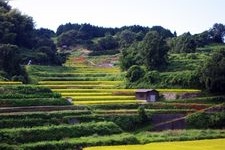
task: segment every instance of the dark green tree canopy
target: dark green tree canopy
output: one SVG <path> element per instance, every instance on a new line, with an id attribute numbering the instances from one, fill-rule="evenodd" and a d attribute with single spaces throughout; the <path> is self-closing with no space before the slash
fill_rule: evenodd
<path id="1" fill-rule="evenodd" d="M 214 41 L 212 42 L 219 43 L 223 43 L 224 41 L 225 31 L 225 27 L 224 25 L 220 23 L 217 23 L 213 25 L 213 27 L 209 30 L 210 38 Z"/>
<path id="2" fill-rule="evenodd" d="M 194 37 L 188 32 L 186 33 L 185 33 L 177 37 L 170 40 L 169 43 L 171 51 L 177 53 L 192 53 L 196 51 L 196 43 Z"/>
<path id="3" fill-rule="evenodd" d="M 204 84 L 206 89 L 211 92 L 218 93 L 220 92 L 224 94 L 225 92 L 225 48 L 221 48 L 213 53 L 211 57 L 205 64 L 202 69 L 201 73 L 201 77 L 202 81 Z"/>
<path id="4" fill-rule="evenodd" d="M 159 70 L 165 68 L 167 64 L 167 60 L 168 54 L 167 54 L 169 49 L 165 40 L 164 37 L 160 36 L 159 32 L 151 31 L 149 32 L 148 32 L 143 41 L 141 45 L 141 55 L 144 59 L 144 63 L 146 67 L 150 70 Z"/>
<path id="5" fill-rule="evenodd" d="M 170 30 L 166 29 L 161 26 L 153 26 L 154 27 L 150 28 L 150 31 L 155 31 L 159 33 L 160 35 L 161 36 L 165 38 L 170 38 L 174 37 L 174 33 L 173 35 Z"/>

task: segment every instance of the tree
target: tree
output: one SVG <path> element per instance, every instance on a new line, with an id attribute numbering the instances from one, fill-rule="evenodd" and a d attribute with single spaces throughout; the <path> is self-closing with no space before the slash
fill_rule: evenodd
<path id="1" fill-rule="evenodd" d="M 134 65 L 128 69 L 127 74 L 126 76 L 129 82 L 133 82 L 137 81 L 143 77 L 144 77 L 145 73 L 145 70 L 139 66 L 135 65 Z"/>
<path id="2" fill-rule="evenodd" d="M 218 93 L 220 92 L 223 93 L 225 92 L 225 48 L 221 48 L 213 53 L 211 57 L 206 63 L 203 67 L 201 71 L 201 79 L 204 84 L 204 85 L 206 89 L 207 90 L 211 92 Z"/>
<path id="3" fill-rule="evenodd" d="M 132 44 L 130 47 L 128 47 L 123 49 L 121 53 L 120 61 L 120 65 L 121 69 L 125 71 L 126 70 L 128 70 L 131 66 L 136 65 L 143 65 L 143 59 L 141 55 L 140 54 L 140 50 L 139 52 L 140 47 L 138 46 L 141 44 L 137 43 Z"/>
<path id="4" fill-rule="evenodd" d="M 170 40 L 169 43 L 171 51 L 177 53 L 192 53 L 196 51 L 196 43 L 193 36 L 188 32 L 186 33 L 185 33 L 177 37 Z"/>
<path id="5" fill-rule="evenodd" d="M 165 38 L 170 38 L 174 37 L 174 33 L 173 35 L 170 30 L 166 29 L 161 26 L 154 26 L 149 30 L 151 31 L 155 31 L 159 33 L 160 35 L 161 36 Z"/>
<path id="6" fill-rule="evenodd" d="M 224 42 L 223 39 L 224 41 L 225 31 L 225 26 L 223 24 L 219 24 L 217 23 L 215 24 L 214 24 L 212 28 L 209 30 L 210 36 L 213 41 L 217 43 L 223 43 Z"/>
<path id="7" fill-rule="evenodd" d="M 148 120 L 148 116 L 145 110 L 144 106 L 139 106 L 138 108 L 138 112 L 140 119 L 142 123 L 146 123 Z"/>
<path id="8" fill-rule="evenodd" d="M 97 42 L 97 46 L 98 50 L 112 50 L 118 48 L 118 43 L 113 37 L 109 35 L 110 36 L 107 36 L 103 38 L 102 38 Z"/>
<path id="9" fill-rule="evenodd" d="M 136 39 L 137 35 L 133 32 L 129 30 L 125 29 L 127 30 L 122 31 L 119 36 L 119 42 L 121 47 L 128 47 L 136 41 Z"/>
<path id="10" fill-rule="evenodd" d="M 158 33 L 154 31 L 149 31 L 151 32 L 148 32 L 143 41 L 141 45 L 141 54 L 144 59 L 144 63 L 146 67 L 150 70 L 159 70 L 165 68 L 167 64 L 167 57 L 168 57 L 167 53 L 169 49 L 167 45 L 165 39 L 164 41 L 164 37 L 160 36 L 159 33 Z"/>
<path id="11" fill-rule="evenodd" d="M 11 76 L 19 74 L 21 69 L 19 65 L 19 57 L 18 53 L 19 55 L 19 50 L 17 46 L 8 44 L 1 44 L 0 47 L 0 70 L 2 70 L 8 74 L 8 77 L 13 77 Z"/>

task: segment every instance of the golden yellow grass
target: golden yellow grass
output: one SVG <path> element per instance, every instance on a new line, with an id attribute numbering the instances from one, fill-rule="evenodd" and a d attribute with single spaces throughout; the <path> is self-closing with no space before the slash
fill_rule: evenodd
<path id="1" fill-rule="evenodd" d="M 209 140 L 198 140 L 194 141 L 176 142 L 172 142 L 154 143 L 144 145 L 140 145 L 114 146 L 103 146 L 86 148 L 83 150 L 224 150 L 225 148 L 225 139 L 213 139 Z"/>

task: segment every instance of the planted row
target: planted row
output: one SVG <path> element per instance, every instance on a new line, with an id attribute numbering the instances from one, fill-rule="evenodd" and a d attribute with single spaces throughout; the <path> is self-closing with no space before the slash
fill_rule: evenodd
<path id="1" fill-rule="evenodd" d="M 133 89 L 53 89 L 51 90 L 55 92 L 66 93 L 93 93 L 102 92 L 102 93 L 107 92 L 111 92 L 115 93 L 116 96 L 118 92 L 118 95 L 120 95 L 120 93 L 123 94 L 128 94 L 133 93 L 137 90 Z"/>
<path id="2" fill-rule="evenodd" d="M 0 99 L 0 106 L 3 107 L 13 107 L 30 106 L 37 106 L 54 105 L 71 105 L 71 103 L 65 99 L 61 98 L 31 98 L 33 99 L 29 98 L 25 98 L 28 96 L 24 95 L 21 95 L 21 97 L 19 97 L 19 99 Z M 19 95 L 10 95 L 8 96 L 4 95 L 4 98 L 11 98 L 15 97 L 18 98 L 18 96 Z M 51 96 L 49 95 L 48 95 L 49 97 Z"/>
<path id="3" fill-rule="evenodd" d="M 78 73 L 80 72 L 74 73 L 44 73 L 38 72 L 40 73 L 35 73 L 35 75 L 43 77 L 90 77 L 88 76 L 95 77 L 102 77 L 116 75 L 118 74 L 112 73 L 100 73 L 92 72 L 88 72 Z"/>
<path id="4" fill-rule="evenodd" d="M 81 89 L 79 88 L 84 89 L 105 89 L 110 88 L 108 89 L 113 88 L 115 88 L 115 85 L 72 85 L 70 84 L 66 85 L 62 85 L 58 84 L 56 85 L 50 84 L 52 85 L 40 85 L 43 86 L 48 87 L 52 89 L 68 89 L 72 88 L 75 89 Z"/>
<path id="5" fill-rule="evenodd" d="M 101 105 L 117 104 L 121 104 L 130 103 L 128 104 L 135 103 L 145 103 L 145 101 L 143 100 L 141 101 L 140 99 L 139 101 L 133 100 L 98 100 L 92 101 L 92 100 L 90 101 L 73 101 L 73 104 L 77 104 L 90 105 L 96 104 Z"/>
<path id="6" fill-rule="evenodd" d="M 81 106 L 75 106 L 77 107 L 76 109 L 78 110 L 72 110 L 60 111 L 44 112 L 31 112 L 15 113 L 10 113 L 0 114 L 0 120 L 7 119 L 16 119 L 14 120 L 21 119 L 44 119 L 59 118 L 63 118 L 65 116 L 73 116 L 84 115 L 91 114 L 91 111 L 89 110 L 86 109 L 88 108 Z"/>
<path id="7" fill-rule="evenodd" d="M 41 81 L 37 83 L 42 85 L 43 84 L 51 85 L 49 84 L 74 84 L 85 85 L 102 84 L 106 85 L 111 84 L 109 85 L 122 83 L 122 81 Z"/>
<path id="8" fill-rule="evenodd" d="M 71 99 L 72 97 L 74 101 L 99 101 L 104 100 L 102 101 L 107 100 L 105 101 L 110 100 L 119 100 L 117 101 L 124 100 L 134 100 L 136 99 L 135 96 L 72 96 Z"/>
<path id="9" fill-rule="evenodd" d="M 120 133 L 122 132 L 121 128 L 115 124 L 111 122 L 98 122 L 96 123 L 92 122 L 90 123 L 85 123 L 77 125 L 68 125 L 50 126 L 42 127 L 26 128 L 8 129 L 4 129 L 0 131 L 0 138 L 2 143 L 14 144 L 19 143 L 37 142 L 38 141 L 60 140 L 64 138 L 68 138 L 85 136 L 89 136 L 94 134 L 103 135 L 108 135 Z"/>
<path id="10" fill-rule="evenodd" d="M 199 110 L 210 107 L 212 105 L 208 104 L 195 104 L 191 103 L 189 104 L 175 103 L 171 103 L 157 102 L 155 103 L 136 103 L 120 104 L 122 103 L 107 105 L 108 104 L 96 105 L 90 105 L 89 107 L 93 109 L 125 109 L 136 109 L 141 106 L 145 108 L 146 109 L 192 109 Z M 137 100 L 135 101 L 139 101 L 141 100 Z"/>

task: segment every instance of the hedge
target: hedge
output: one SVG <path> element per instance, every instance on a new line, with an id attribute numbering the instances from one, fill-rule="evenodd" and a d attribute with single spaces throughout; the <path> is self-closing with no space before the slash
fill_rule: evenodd
<path id="1" fill-rule="evenodd" d="M 187 124 L 188 128 L 204 129 L 213 128 L 225 128 L 225 112 L 219 112 L 211 113 L 203 112 L 199 112 L 201 113 L 196 113 L 192 115 L 189 116 L 186 121 L 187 121 Z"/>
<path id="2" fill-rule="evenodd" d="M 121 128 L 114 123 L 110 122 L 100 122 L 94 123 L 96 122 L 93 122 L 89 123 L 85 123 L 77 125 L 69 125 L 49 126 L 42 127 L 26 128 L 8 129 L 4 129 L 0 131 L 0 136 L 1 142 L 10 144 L 15 143 L 13 144 L 19 143 L 36 142 L 41 141 L 56 140 L 60 140 L 64 138 L 68 138 L 85 136 L 89 136 L 94 134 L 103 135 L 117 134 L 122 132 Z"/>
<path id="3" fill-rule="evenodd" d="M 30 99 L 32 98 L 27 99 L 23 98 L 24 99 L 0 99 L 0 106 L 3 107 L 13 107 L 30 106 L 36 106 L 53 105 L 71 105 L 71 103 L 65 99 L 61 98 L 34 98 Z"/>

